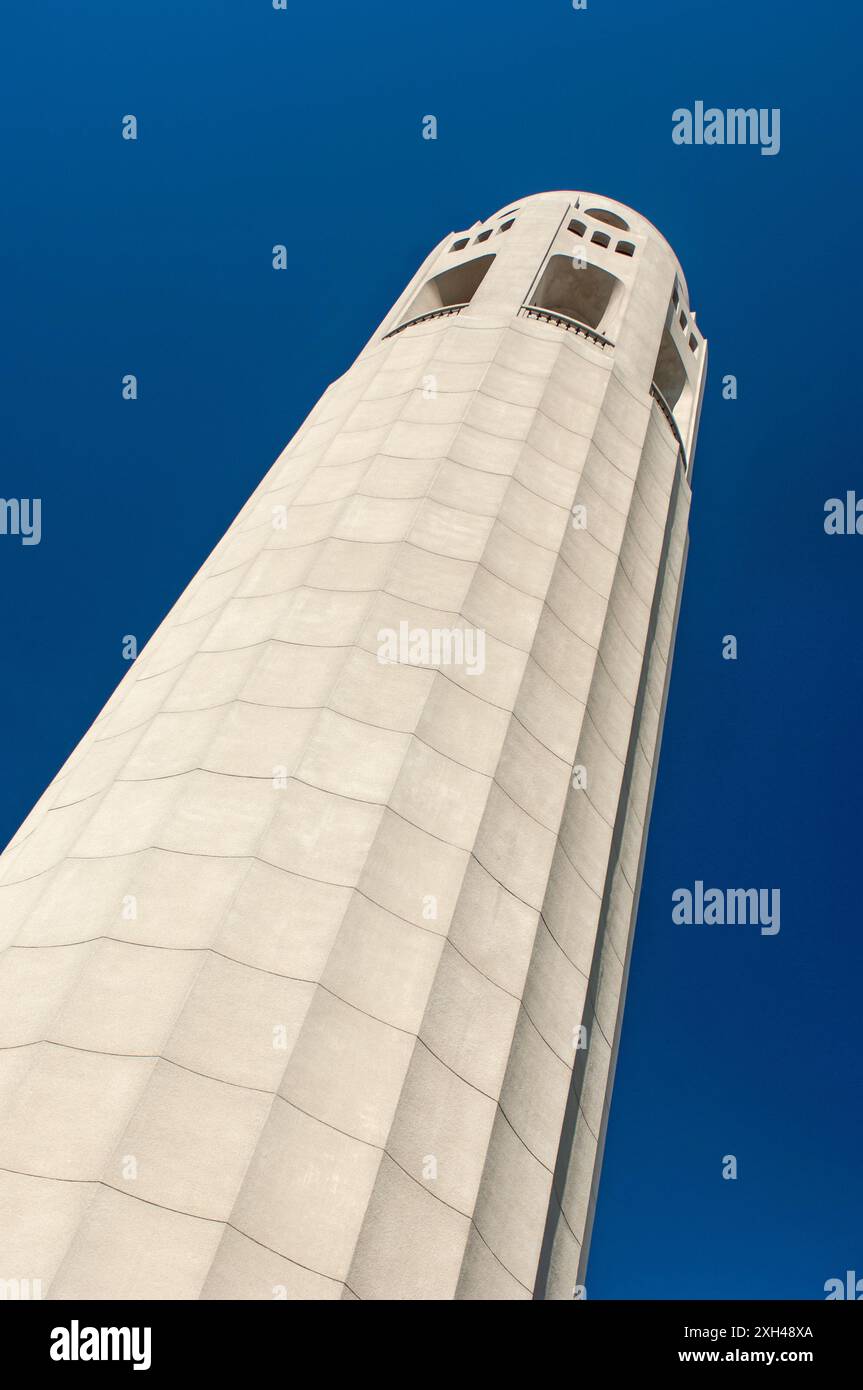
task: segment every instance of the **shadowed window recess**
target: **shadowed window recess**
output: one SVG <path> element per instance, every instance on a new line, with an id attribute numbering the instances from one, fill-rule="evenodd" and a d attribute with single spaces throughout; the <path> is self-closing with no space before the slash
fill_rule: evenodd
<path id="1" fill-rule="evenodd" d="M 555 253 L 549 260 L 530 302 L 532 306 L 539 307 L 565 316 L 600 332 L 607 338 L 614 326 L 622 297 L 623 283 L 614 275 L 591 263 L 576 265 L 571 257 Z"/>
<path id="2" fill-rule="evenodd" d="M 493 253 L 477 257 L 444 271 L 428 280 L 420 289 L 400 322 L 400 326 L 425 314 L 448 308 L 467 305 L 471 301 L 494 260 Z"/>
<path id="3" fill-rule="evenodd" d="M 622 231 L 629 231 L 629 224 L 618 215 L 606 209 L 591 208 L 586 210 L 586 215 Z"/>

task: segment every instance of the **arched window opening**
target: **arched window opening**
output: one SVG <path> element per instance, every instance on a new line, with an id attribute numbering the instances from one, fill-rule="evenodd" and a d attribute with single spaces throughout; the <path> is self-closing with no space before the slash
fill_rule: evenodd
<path id="1" fill-rule="evenodd" d="M 467 305 L 472 299 L 488 271 L 494 258 L 494 254 L 486 254 L 463 262 L 434 276 L 421 287 L 401 321 L 402 324 L 428 313 L 444 309 Z"/>

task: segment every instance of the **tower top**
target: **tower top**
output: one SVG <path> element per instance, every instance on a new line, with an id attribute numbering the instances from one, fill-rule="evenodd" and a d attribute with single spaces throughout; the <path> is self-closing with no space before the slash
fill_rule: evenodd
<path id="1" fill-rule="evenodd" d="M 688 287 L 683 269 L 672 245 L 656 225 L 633 208 L 605 194 L 587 190 L 559 189 L 537 192 L 511 201 L 489 215 L 485 222 L 494 222 L 516 213 L 527 206 L 544 203 L 565 202 L 577 211 L 583 212 L 596 221 L 605 223 L 614 229 L 657 238 L 666 246 L 674 257 L 681 285 L 688 298 Z"/>

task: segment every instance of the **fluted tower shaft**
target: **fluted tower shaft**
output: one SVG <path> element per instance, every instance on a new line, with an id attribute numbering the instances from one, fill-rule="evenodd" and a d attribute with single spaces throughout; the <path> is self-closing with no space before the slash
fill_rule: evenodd
<path id="1" fill-rule="evenodd" d="M 636 212 L 593 194 L 562 192 L 535 196 L 439 243 L 351 368 L 332 384 L 188 587 L 0 860 L 0 1279 L 36 1280 L 52 1298 L 568 1298 L 583 1283 L 686 551 L 691 465 L 707 355 L 678 262 L 662 236 Z"/>

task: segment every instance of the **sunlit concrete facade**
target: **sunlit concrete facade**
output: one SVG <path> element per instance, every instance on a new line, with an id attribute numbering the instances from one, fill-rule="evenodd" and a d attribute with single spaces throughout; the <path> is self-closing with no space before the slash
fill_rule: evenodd
<path id="1" fill-rule="evenodd" d="M 679 264 L 665 239 L 638 214 L 599 195 L 559 191 L 527 198 L 438 244 L 351 368 L 330 387 L 163 623 L 0 860 L 0 1279 L 40 1281 L 43 1297 L 211 1299 L 562 1299 L 583 1283 L 687 543 L 691 466 L 707 354 Z M 387 633 L 431 642 L 383 658 Z M 480 641 L 483 660 L 460 660 L 455 634 Z M 430 665 L 440 632 L 450 647 Z"/>

